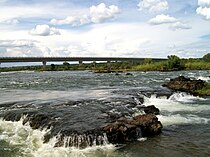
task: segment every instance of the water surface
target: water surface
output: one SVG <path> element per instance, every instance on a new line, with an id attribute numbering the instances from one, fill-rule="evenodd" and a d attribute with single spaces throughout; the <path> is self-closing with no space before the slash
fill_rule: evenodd
<path id="1" fill-rule="evenodd" d="M 28 157 L 73 157 L 78 156 L 85 157 L 118 157 L 122 156 L 127 157 L 146 157 L 150 156 L 155 157 L 163 156 L 167 157 L 188 156 L 210 156 L 210 98 L 204 98 L 196 97 L 183 93 L 173 93 L 169 98 L 168 96 L 171 92 L 160 85 L 172 78 L 182 75 L 196 79 L 202 79 L 210 83 L 210 75 L 209 71 L 192 71 L 170 72 L 132 72 L 133 75 L 97 74 L 86 71 L 76 72 L 66 72 L 22 72 L 0 73 L 0 115 L 8 111 L 13 112 L 17 112 L 32 111 L 57 114 L 59 118 L 64 118 L 69 113 L 74 115 L 70 121 L 75 122 L 74 126 L 83 128 L 87 127 L 79 117 L 78 111 L 83 114 L 93 122 L 97 125 L 95 119 L 105 115 L 98 111 L 106 110 L 106 112 L 112 112 L 116 114 L 124 114 L 128 112 L 134 115 L 139 114 L 137 109 L 127 107 L 133 103 L 137 103 L 140 96 L 144 95 L 144 106 L 154 105 L 160 109 L 161 113 L 158 117 L 164 126 L 162 134 L 158 136 L 149 138 L 142 138 L 135 142 L 132 142 L 122 146 L 117 146 L 107 143 L 101 146 L 94 146 L 83 149 L 72 147 L 53 147 L 57 139 L 53 138 L 48 142 L 44 144 L 43 139 L 44 135 L 48 130 L 33 129 L 28 125 L 22 125 L 22 121 L 13 122 L 0 119 L 0 157 L 17 157 L 21 156 Z M 63 121 L 63 126 L 65 126 L 65 121 Z M 93 115 L 90 113 L 98 113 Z"/>

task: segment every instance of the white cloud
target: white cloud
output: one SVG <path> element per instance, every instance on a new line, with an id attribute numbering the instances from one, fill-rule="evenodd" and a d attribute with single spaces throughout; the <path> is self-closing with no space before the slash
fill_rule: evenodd
<path id="1" fill-rule="evenodd" d="M 11 25 L 15 25 L 19 23 L 19 20 L 15 19 L 8 19 L 4 20 L 0 20 L 0 23 Z"/>
<path id="2" fill-rule="evenodd" d="M 198 5 L 200 6 L 196 9 L 196 13 L 201 16 L 205 17 L 206 20 L 210 20 L 210 0 L 198 0 Z"/>
<path id="3" fill-rule="evenodd" d="M 101 23 L 109 19 L 113 18 L 116 14 L 120 13 L 120 11 L 118 7 L 119 6 L 112 5 L 107 7 L 104 3 L 103 3 L 99 4 L 100 5 L 90 7 L 90 13 L 91 21 L 94 23 Z"/>
<path id="4" fill-rule="evenodd" d="M 184 23 L 179 21 L 175 23 L 174 23 L 169 26 L 169 28 L 173 30 L 184 29 L 189 29 L 193 28 L 186 23 Z"/>
<path id="5" fill-rule="evenodd" d="M 174 17 L 172 17 L 168 15 L 160 14 L 162 15 L 158 15 L 154 18 L 150 19 L 148 23 L 152 25 L 170 24 L 169 27 L 169 29 L 173 30 L 176 31 L 174 30 L 187 29 L 191 29 L 192 27 L 188 24 L 179 20 Z"/>
<path id="6" fill-rule="evenodd" d="M 32 40 L 26 40 L 20 39 L 22 40 L 0 40 L 0 47 L 6 47 L 4 48 L 11 47 L 33 47 L 36 42 Z"/>
<path id="7" fill-rule="evenodd" d="M 138 5 L 140 11 L 143 10 L 145 10 L 151 12 L 162 12 L 168 10 L 168 2 L 165 0 L 141 0 Z"/>
<path id="8" fill-rule="evenodd" d="M 52 19 L 50 22 L 51 24 L 56 25 L 62 25 L 69 24 L 74 26 L 79 25 L 81 25 L 89 23 L 102 23 L 106 21 L 107 20 L 111 19 L 115 17 L 115 15 L 120 13 L 120 8 L 119 10 L 118 6 L 113 5 L 107 6 L 103 3 L 100 4 L 96 6 L 91 6 L 89 9 L 89 13 L 79 16 L 69 16 L 64 19 L 59 20 L 55 19 Z"/>
<path id="9" fill-rule="evenodd" d="M 177 48 L 182 47 L 182 45 L 187 45 L 191 43 L 197 42 L 199 36 L 204 35 L 209 31 L 210 25 L 209 21 L 202 20 L 198 18 L 194 20 L 191 24 L 193 28 L 187 31 L 183 31 L 180 33 L 175 32 L 168 29 L 169 24 L 164 24 L 157 27 L 156 26 L 152 27 L 145 23 L 135 22 L 137 23 L 106 23 L 102 25 L 92 25 L 89 29 L 85 29 L 81 31 L 77 31 L 70 29 L 60 29 L 61 35 L 59 36 L 52 36 L 49 38 L 38 36 L 32 36 L 28 34 L 28 31 L 23 31 L 11 29 L 10 31 L 5 31 L 1 32 L 0 40 L 5 40 L 1 42 L 3 42 L 5 47 L 0 44 L 0 55 L 3 55 L 2 51 L 5 51 L 4 56 L 76 56 L 94 56 L 139 57 L 165 57 L 171 54 L 170 50 L 172 49 L 167 46 L 173 44 L 177 46 Z M 207 44 L 206 46 L 199 46 L 204 49 L 208 48 Z M 179 55 L 181 57 L 185 55 L 184 51 L 183 53 Z M 175 50 L 172 54 L 178 54 Z M 192 54 L 195 49 L 191 49 Z M 6 43 L 5 39 L 6 40 L 11 40 Z M 12 46 L 8 45 L 13 42 Z M 25 41 L 19 39 L 27 39 Z M 32 41 L 26 41 L 30 39 Z M 194 44 L 189 46 L 189 47 L 193 46 Z M 202 26 L 202 29 L 199 27 Z M 199 56 L 200 54 L 196 54 Z"/>
<path id="10" fill-rule="evenodd" d="M 169 23 L 173 23 L 177 22 L 177 19 L 168 15 L 160 14 L 162 15 L 157 15 L 156 17 L 149 20 L 149 24 L 153 25 L 157 25 Z"/>
<path id="11" fill-rule="evenodd" d="M 210 8 L 206 7 L 198 7 L 196 10 L 197 14 L 203 16 L 208 20 L 210 20 Z"/>
<path id="12" fill-rule="evenodd" d="M 12 56 L 19 57 L 29 57 L 46 56 L 51 56 L 51 51 L 48 47 L 41 45 L 38 41 L 32 40 L 21 39 L 19 40 L 0 40 L 0 48 L 4 49 L 3 50 L 0 54 L 0 56 L 5 57 L 5 56 L 14 57 Z"/>
<path id="13" fill-rule="evenodd" d="M 53 27 L 49 27 L 48 25 L 38 25 L 30 31 L 29 34 L 33 35 L 44 36 L 56 35 L 60 35 L 60 31 L 57 29 Z"/>
<path id="14" fill-rule="evenodd" d="M 84 16 L 69 16 L 62 20 L 52 19 L 50 22 L 51 24 L 56 25 L 67 25 L 65 24 L 73 25 L 73 26 L 86 24 L 90 22 L 89 17 L 86 15 L 82 15 Z"/>
<path id="15" fill-rule="evenodd" d="M 206 5 L 206 7 L 209 6 L 210 6 L 210 0 L 198 0 L 198 5 L 201 6 L 205 7 Z"/>

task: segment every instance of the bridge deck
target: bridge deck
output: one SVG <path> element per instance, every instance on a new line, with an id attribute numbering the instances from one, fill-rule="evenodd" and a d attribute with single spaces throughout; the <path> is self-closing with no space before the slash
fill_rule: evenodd
<path id="1" fill-rule="evenodd" d="M 0 57 L 0 63 L 18 62 L 58 62 L 63 61 L 61 62 L 68 61 L 142 61 L 146 58 L 134 58 L 116 57 Z M 152 59 L 154 61 L 163 61 L 167 59 L 162 58 L 149 58 Z"/>

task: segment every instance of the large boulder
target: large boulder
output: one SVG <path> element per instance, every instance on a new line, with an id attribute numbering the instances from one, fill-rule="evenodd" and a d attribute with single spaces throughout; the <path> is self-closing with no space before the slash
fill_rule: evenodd
<path id="1" fill-rule="evenodd" d="M 191 93 L 195 93 L 197 89 L 198 90 L 201 90 L 205 85 L 206 84 L 205 81 L 201 80 L 192 80 L 189 78 L 187 78 L 183 76 L 179 76 L 179 77 L 173 79 L 169 79 L 171 80 L 162 86 L 167 87 L 170 89 L 177 91 L 179 91 Z"/>
<path id="2" fill-rule="evenodd" d="M 114 122 L 106 125 L 103 129 L 107 135 L 108 140 L 112 143 L 116 144 L 117 143 L 122 143 L 120 144 L 130 141 L 134 141 L 141 137 L 153 136 L 156 135 L 160 134 L 162 129 L 162 125 L 160 121 L 158 121 L 158 118 L 153 114 L 144 114 L 146 115 L 141 115 L 134 117 L 131 119 L 121 118 Z"/>

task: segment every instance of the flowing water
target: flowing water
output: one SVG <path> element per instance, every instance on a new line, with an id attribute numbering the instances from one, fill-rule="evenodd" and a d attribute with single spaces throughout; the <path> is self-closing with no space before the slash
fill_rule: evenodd
<path id="1" fill-rule="evenodd" d="M 161 73 L 159 72 L 134 72 L 130 75 L 120 74 L 121 75 L 109 74 L 97 74 L 86 71 L 78 72 L 66 72 L 22 72 L 0 73 L 0 116 L 10 113 L 9 117 L 13 117 L 13 121 L 7 121 L 0 117 L 0 157 L 178 157 L 176 156 L 189 157 L 193 156 L 205 157 L 210 156 L 210 98 L 206 97 L 205 98 L 197 97 L 183 93 L 171 93 L 171 91 L 160 86 L 165 82 L 172 78 L 182 75 L 197 79 L 201 79 L 210 82 L 210 71 L 192 71 L 170 72 Z M 82 132 L 93 127 L 97 127 L 104 122 L 102 118 L 108 114 L 126 115 L 138 115 L 140 111 L 131 104 L 140 104 L 142 102 L 138 99 L 143 96 L 145 106 L 154 105 L 159 108 L 161 113 L 157 116 L 164 126 L 161 135 L 153 137 L 141 138 L 137 141 L 128 143 L 125 145 L 114 145 L 109 143 L 105 134 L 101 139 L 101 145 L 94 144 L 84 148 L 80 148 L 76 143 L 73 148 L 67 145 L 54 147 L 57 139 L 53 135 L 49 140 L 44 142 L 44 138 L 45 134 L 51 131 L 55 134 L 67 130 L 69 126 Z M 28 113 L 44 114 L 54 118 L 59 125 L 52 131 L 50 127 L 45 126 L 41 126 L 41 129 L 32 129 L 27 122 L 23 126 L 24 116 L 16 122 L 17 114 Z M 64 140 L 71 141 L 71 137 Z"/>

